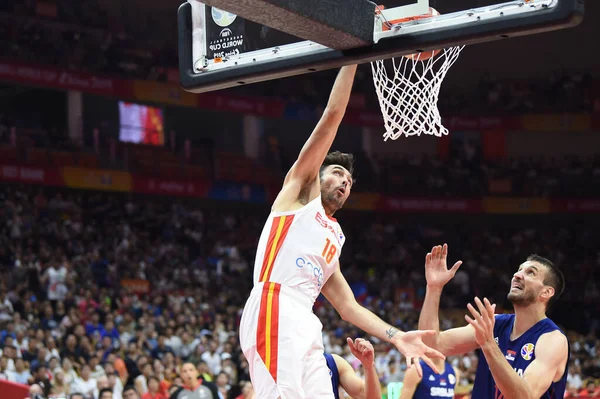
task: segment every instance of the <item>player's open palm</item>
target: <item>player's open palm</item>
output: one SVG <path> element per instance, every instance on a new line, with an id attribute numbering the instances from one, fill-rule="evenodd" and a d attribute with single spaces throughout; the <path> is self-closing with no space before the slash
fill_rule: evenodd
<path id="1" fill-rule="evenodd" d="M 374 362 L 374 348 L 372 344 L 368 341 L 361 338 L 357 338 L 354 342 L 351 338 L 347 338 L 347 342 L 350 350 L 353 355 L 366 367 L 372 365 Z"/>
<path id="2" fill-rule="evenodd" d="M 427 364 L 437 373 L 438 373 L 444 370 L 438 370 L 431 358 L 436 358 L 445 359 L 445 356 L 437 350 L 431 348 L 423 343 L 423 338 L 437 334 L 432 330 L 427 330 L 425 331 L 419 330 L 407 332 L 395 341 L 396 348 L 405 356 L 408 368 L 416 367 L 418 375 L 422 377 L 422 369 L 419 361 L 420 357 Z"/>
<path id="3" fill-rule="evenodd" d="M 433 247 L 431 252 L 426 255 L 425 265 L 427 285 L 431 287 L 442 287 L 452 279 L 463 262 L 458 260 L 451 269 L 448 269 L 447 264 L 448 245 L 444 244 L 443 246 L 437 246 Z"/>

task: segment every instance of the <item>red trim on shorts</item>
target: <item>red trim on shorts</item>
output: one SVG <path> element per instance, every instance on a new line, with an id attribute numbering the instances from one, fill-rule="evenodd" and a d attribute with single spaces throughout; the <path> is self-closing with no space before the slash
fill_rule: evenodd
<path id="1" fill-rule="evenodd" d="M 257 331 L 257 351 L 275 382 L 277 382 L 278 350 L 279 310 L 279 297 L 281 286 L 279 283 L 265 283 L 262 292 Z"/>

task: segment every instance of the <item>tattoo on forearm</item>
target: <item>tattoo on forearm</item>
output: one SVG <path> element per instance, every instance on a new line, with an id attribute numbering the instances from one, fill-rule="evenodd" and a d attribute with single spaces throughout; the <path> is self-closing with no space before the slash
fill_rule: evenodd
<path id="1" fill-rule="evenodd" d="M 393 327 L 389 328 L 391 329 L 386 330 L 387 337 L 388 339 L 392 339 L 398 332 L 398 331 L 400 331 Z"/>

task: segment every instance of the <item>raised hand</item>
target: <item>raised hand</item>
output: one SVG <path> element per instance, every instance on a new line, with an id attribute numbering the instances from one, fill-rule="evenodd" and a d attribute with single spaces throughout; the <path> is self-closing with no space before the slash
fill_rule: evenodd
<path id="1" fill-rule="evenodd" d="M 351 338 L 347 338 L 347 342 L 350 350 L 353 355 L 361 362 L 364 367 L 368 367 L 374 363 L 374 348 L 372 344 L 368 341 L 361 338 L 357 338 L 354 342 Z"/>
<path id="2" fill-rule="evenodd" d="M 441 288 L 453 278 L 462 263 L 460 260 L 455 263 L 451 269 L 447 269 L 447 261 L 448 247 L 446 243 L 442 246 L 437 246 L 433 247 L 431 252 L 426 255 L 425 265 L 427 285 L 431 287 L 436 287 Z"/>
<path id="3" fill-rule="evenodd" d="M 496 304 L 492 305 L 486 297 L 483 302 L 476 296 L 475 302 L 479 310 L 478 312 L 470 303 L 467 307 L 473 317 L 472 318 L 465 314 L 466 321 L 474 327 L 476 340 L 480 347 L 483 347 L 487 344 L 495 343 L 494 333 L 495 315 Z"/>
<path id="4" fill-rule="evenodd" d="M 398 350 L 405 356 L 407 365 L 409 369 L 413 366 L 416 367 L 417 373 L 421 378 L 423 374 L 419 359 L 421 358 L 427 364 L 437 373 L 441 372 L 435 365 L 431 358 L 436 358 L 445 359 L 444 355 L 436 350 L 429 347 L 423 343 L 423 337 L 430 336 L 437 334 L 432 330 L 427 330 L 423 331 L 419 330 L 415 331 L 407 332 L 393 341 Z"/>

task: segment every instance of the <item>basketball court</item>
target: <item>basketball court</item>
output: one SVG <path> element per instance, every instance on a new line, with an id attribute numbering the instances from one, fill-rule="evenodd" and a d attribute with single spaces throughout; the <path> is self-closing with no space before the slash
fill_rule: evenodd
<path id="1" fill-rule="evenodd" d="M 365 0 L 201 0 L 190 0 L 179 7 L 179 63 L 182 87 L 189 92 L 200 93 L 341 67 L 345 65 L 370 63 L 376 90 L 385 125 L 384 140 L 423 134 L 441 136 L 449 133 L 442 124 L 437 102 L 443 80 L 464 49 L 474 44 L 508 39 L 573 27 L 582 21 L 584 11 L 583 0 L 465 0 L 447 1 L 425 0 L 387 0 L 378 4 Z M 480 60 L 484 68 L 486 60 Z"/>

